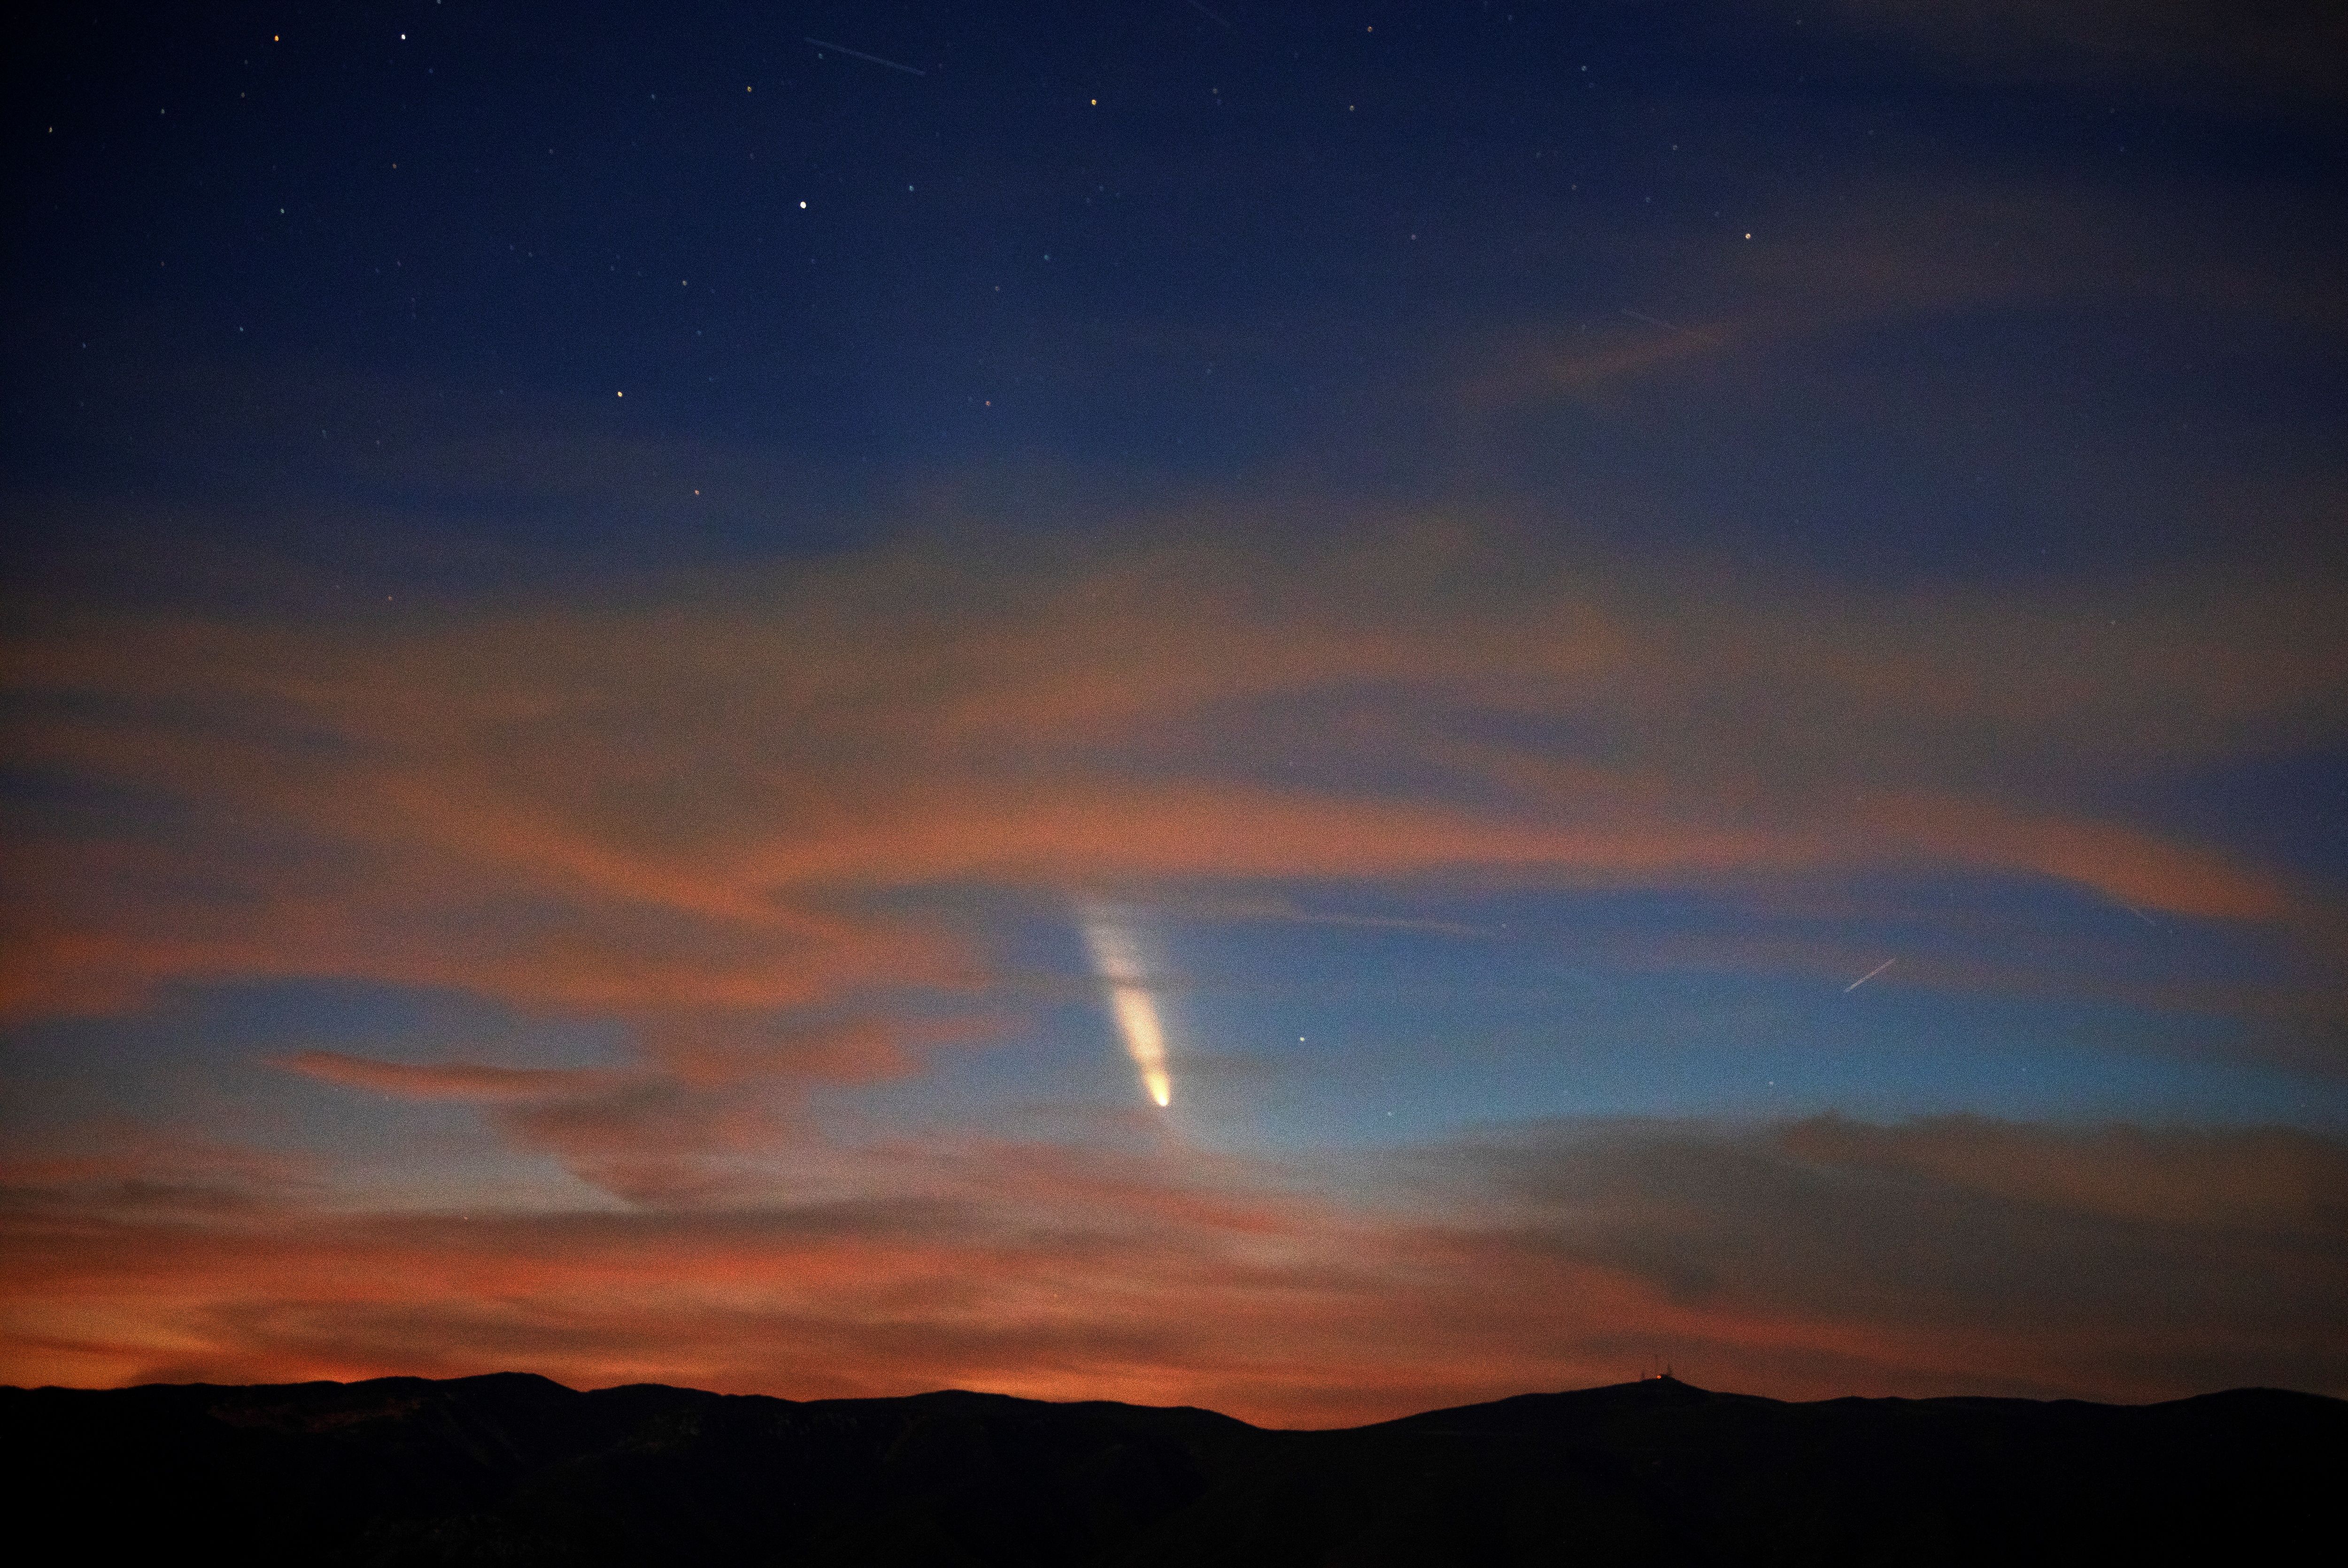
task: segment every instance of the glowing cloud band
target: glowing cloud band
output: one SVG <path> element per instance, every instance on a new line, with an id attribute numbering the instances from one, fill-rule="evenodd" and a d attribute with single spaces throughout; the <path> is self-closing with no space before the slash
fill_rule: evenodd
<path id="1" fill-rule="evenodd" d="M 1170 1105 L 1170 1079 L 1168 1071 L 1163 1028 L 1155 1003 L 1144 981 L 1138 952 L 1130 934 L 1109 911 L 1088 907 L 1083 914 L 1083 929 L 1097 976 L 1104 984 L 1128 1055 L 1139 1073 L 1141 1085 L 1159 1107 Z"/>

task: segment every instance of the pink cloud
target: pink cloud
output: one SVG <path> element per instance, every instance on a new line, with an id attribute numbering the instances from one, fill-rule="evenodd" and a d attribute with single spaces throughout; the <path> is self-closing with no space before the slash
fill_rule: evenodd
<path id="1" fill-rule="evenodd" d="M 747 1019 L 900 987 L 983 987 L 989 955 L 901 893 L 979 883 L 1041 889 L 1276 878 L 1394 882 L 1434 876 L 1659 887 L 1939 869 L 2065 880 L 2143 909 L 2333 932 L 2323 893 L 2236 849 L 2078 804 L 2078 780 L 2260 753 L 2338 732 L 2348 696 L 2335 592 L 2317 583 L 2149 584 L 2107 594 L 2104 624 L 2083 630 L 2062 607 L 1964 594 L 1886 603 L 1816 586 L 1663 585 L 1627 569 L 1566 564 L 1499 528 L 1418 519 L 1275 561 L 1230 530 L 1070 559 L 1005 561 L 899 547 L 621 605 L 487 610 L 367 629 L 162 619 L 48 620 L 19 638 L 8 666 L 26 763 L 171 805 L 175 830 L 36 828 L 9 846 L 26 880 L 49 896 L 12 904 L 0 952 L 0 996 L 17 1015 L 129 1006 L 170 980 L 328 975 L 467 989 L 530 1007 L 622 1014 L 668 1042 L 677 1073 L 720 1074 L 749 1047 L 694 1046 L 661 1018 Z M 902 1071 L 876 1038 L 798 1050 L 808 1075 Z M 1492 720 L 1574 741 L 1486 740 Z"/>
<path id="2" fill-rule="evenodd" d="M 603 1070 L 519 1069 L 466 1063 L 409 1064 L 377 1061 L 315 1049 L 297 1053 L 276 1064 L 307 1078 L 404 1098 L 500 1103 L 603 1093 L 632 1082 L 629 1075 Z"/>
<path id="3" fill-rule="evenodd" d="M 589 1387 L 643 1378 L 802 1397 L 976 1386 L 1038 1396 L 1200 1403 L 1272 1424 L 1339 1424 L 1511 1392 L 1620 1380 L 1658 1351 L 1702 1383 L 1775 1394 L 2003 1392 L 2147 1399 L 2250 1381 L 2348 1390 L 2348 1349 L 2334 1311 L 2342 1279 L 2339 1144 L 2297 1133 L 2076 1130 L 1958 1121 L 1873 1127 L 1829 1121 L 1754 1133 L 1673 1125 L 1563 1128 L 1507 1144 L 1423 1150 L 1388 1173 L 1421 1183 L 1436 1173 L 1468 1200 L 1441 1225 L 1367 1201 L 1306 1193 L 1241 1163 L 1190 1153 L 1108 1155 L 1001 1143 L 899 1151 L 888 1182 L 864 1170 L 860 1197 L 597 1214 L 366 1216 L 283 1208 L 187 1220 L 7 1208 L 0 1378 L 115 1383 L 155 1374 L 267 1379 L 530 1368 Z"/>

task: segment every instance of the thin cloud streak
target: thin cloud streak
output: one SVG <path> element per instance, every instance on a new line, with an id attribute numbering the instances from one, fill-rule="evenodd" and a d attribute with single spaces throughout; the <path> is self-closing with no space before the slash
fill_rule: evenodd
<path id="1" fill-rule="evenodd" d="M 1790 6 L 1782 0 L 1746 0 L 1746 9 L 1782 24 L 1788 16 L 1934 52 L 1945 69 L 1994 81 L 2093 84 L 2103 90 L 2225 107 L 2262 116 L 2334 106 L 2343 97 L 2339 77 L 2319 64 L 2348 48 L 2348 23 L 2322 0 L 2286 0 L 2249 9 L 2206 0 L 2072 0 L 2050 5 L 2022 0 L 1972 0 L 1959 5 L 1941 0 L 1837 0 Z"/>
<path id="2" fill-rule="evenodd" d="M 310 1079 L 403 1098 L 492 1103 L 530 1101 L 604 1091 L 628 1081 L 622 1074 L 591 1070 L 517 1069 L 469 1063 L 408 1064 L 380 1061 L 326 1050 L 308 1050 L 289 1057 L 276 1065 Z"/>

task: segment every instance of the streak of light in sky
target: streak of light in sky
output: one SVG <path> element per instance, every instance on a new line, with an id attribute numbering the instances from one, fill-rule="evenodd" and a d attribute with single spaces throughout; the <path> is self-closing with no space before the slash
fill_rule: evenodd
<path id="1" fill-rule="evenodd" d="M 1145 978 L 1138 948 L 1129 926 L 1116 912 L 1094 905 L 1085 909 L 1082 925 L 1097 974 L 1103 983 L 1128 1053 L 1138 1071 L 1142 1087 L 1159 1107 L 1170 1105 L 1171 1085 L 1168 1069 L 1163 1024 Z"/>

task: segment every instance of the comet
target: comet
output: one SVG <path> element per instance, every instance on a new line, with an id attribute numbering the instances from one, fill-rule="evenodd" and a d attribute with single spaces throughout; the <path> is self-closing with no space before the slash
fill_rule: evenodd
<path id="1" fill-rule="evenodd" d="M 1138 949 L 1130 931 L 1110 910 L 1096 906 L 1086 906 L 1082 919 L 1083 930 L 1097 977 L 1103 985 L 1127 1050 L 1146 1092 L 1160 1108 L 1170 1106 L 1171 1084 L 1168 1070 L 1163 1026 L 1144 974 Z"/>

